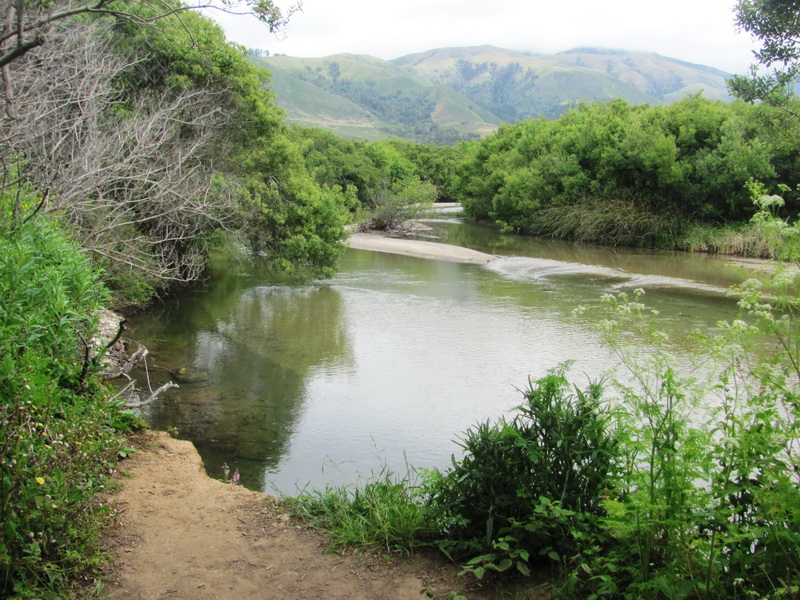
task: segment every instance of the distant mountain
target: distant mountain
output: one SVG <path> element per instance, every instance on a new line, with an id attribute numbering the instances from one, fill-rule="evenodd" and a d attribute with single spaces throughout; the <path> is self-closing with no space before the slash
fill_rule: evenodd
<path id="1" fill-rule="evenodd" d="M 689 94 L 700 93 L 711 99 L 729 100 L 726 86 L 727 72 L 650 53 L 586 48 L 580 48 L 552 55 L 532 55 L 490 46 L 441 48 L 388 61 L 365 55 L 342 54 L 321 58 L 299 58 L 284 56 L 250 58 L 272 72 L 272 87 L 279 103 L 287 112 L 289 122 L 326 129 L 350 139 L 374 139 L 397 137 L 421 141 L 451 142 L 471 137 L 480 137 L 494 131 L 499 124 L 538 117 L 555 118 L 579 102 L 600 102 L 621 98 L 632 104 L 656 104 L 674 102 Z"/>
<path id="2" fill-rule="evenodd" d="M 465 96 L 448 86 L 435 83 L 415 71 L 374 57 L 363 55 L 341 54 L 322 58 L 297 58 L 284 55 L 250 59 L 272 72 L 272 88 L 279 104 L 288 112 L 288 122 L 331 130 L 343 137 L 357 139 L 378 139 L 394 137 L 422 140 L 451 141 L 484 135 L 495 130 L 502 120 L 476 105 Z"/>

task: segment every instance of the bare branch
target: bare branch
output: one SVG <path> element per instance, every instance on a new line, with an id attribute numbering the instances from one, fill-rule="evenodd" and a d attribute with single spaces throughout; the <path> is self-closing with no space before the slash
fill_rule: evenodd
<path id="1" fill-rule="evenodd" d="M 152 393 L 146 400 L 139 402 L 129 402 L 123 405 L 126 408 L 140 408 L 150 404 L 157 399 L 160 394 L 169 389 L 178 388 L 178 384 L 170 381 L 161 386 L 154 391 Z"/>
<path id="2" fill-rule="evenodd" d="M 119 377 L 126 376 L 132 368 L 147 356 L 148 352 L 147 347 L 141 346 L 135 353 L 131 355 L 120 365 L 114 369 L 103 374 L 103 380 L 108 381 Z"/>
<path id="3" fill-rule="evenodd" d="M 35 187 L 53 189 L 50 198 L 36 209 L 63 214 L 74 226 L 76 239 L 91 253 L 101 258 L 106 268 L 125 265 L 159 281 L 189 281 L 200 275 L 207 250 L 206 238 L 211 232 L 231 227 L 236 212 L 233 189 L 213 184 L 217 145 L 230 134 L 234 118 L 226 104 L 227 90 L 193 89 L 168 90 L 158 99 L 146 96 L 129 100 L 120 112 L 112 109 L 120 101 L 112 78 L 137 64 L 109 52 L 98 29 L 72 23 L 51 32 L 55 42 L 38 52 L 35 60 L 24 59 L 10 66 L 14 96 L 30 99 L 0 128 L 0 155 L 26 157 Z"/>

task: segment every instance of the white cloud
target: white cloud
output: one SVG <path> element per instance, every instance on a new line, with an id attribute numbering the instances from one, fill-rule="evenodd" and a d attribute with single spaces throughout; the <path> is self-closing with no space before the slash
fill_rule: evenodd
<path id="1" fill-rule="evenodd" d="M 546 53 L 556 52 L 579 46 L 591 46 L 656 52 L 663 55 L 715 67 L 730 72 L 744 72 L 752 60 L 753 43 L 747 34 L 735 32 L 733 20 L 733 0 L 604 0 L 573 0 L 565 2 L 533 0 L 494 0 L 490 2 L 471 0 L 406 0 L 400 3 L 386 3 L 373 0 L 303 0 L 303 12 L 294 15 L 284 34 L 272 36 L 256 20 L 245 17 L 216 16 L 230 39 L 244 45 L 296 56 L 318 57 L 345 52 L 369 54 L 386 59 L 446 46 L 465 46 L 489 44 L 519 50 Z"/>

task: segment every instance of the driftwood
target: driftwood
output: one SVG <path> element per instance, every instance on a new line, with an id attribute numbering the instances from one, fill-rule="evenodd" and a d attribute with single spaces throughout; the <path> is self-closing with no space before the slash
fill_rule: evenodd
<path id="1" fill-rule="evenodd" d="M 118 378 L 125 378 L 129 382 L 116 394 L 108 400 L 112 402 L 123 396 L 127 395 L 128 401 L 121 405 L 124 408 L 138 408 L 146 406 L 154 402 L 163 391 L 180 387 L 171 380 L 155 390 L 149 387 L 149 372 L 147 379 L 150 395 L 143 401 L 132 399 L 141 395 L 137 388 L 136 383 L 129 373 L 133 368 L 142 362 L 147 371 L 146 359 L 148 355 L 148 349 L 140 345 L 134 354 L 127 355 L 127 343 L 123 343 L 120 337 L 125 328 L 122 322 L 117 335 L 108 346 L 110 354 L 116 358 L 117 365 L 102 374 L 103 380 L 107 381 Z"/>
<path id="2" fill-rule="evenodd" d="M 171 381 L 161 386 L 154 391 L 152 393 L 146 400 L 138 402 L 129 402 L 123 405 L 126 408 L 139 408 L 148 405 L 157 399 L 160 394 L 166 390 L 179 387 L 178 385 Z"/>
<path id="3" fill-rule="evenodd" d="M 125 377 L 132 368 L 147 356 L 148 352 L 147 347 L 141 346 L 135 353 L 129 356 L 115 368 L 103 374 L 103 379 L 107 381 L 113 379 L 120 377 Z"/>

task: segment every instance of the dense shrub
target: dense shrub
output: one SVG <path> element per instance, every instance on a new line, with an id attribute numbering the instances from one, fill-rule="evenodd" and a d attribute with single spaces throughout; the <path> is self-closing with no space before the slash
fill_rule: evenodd
<path id="1" fill-rule="evenodd" d="M 682 226 L 692 222 L 719 224 L 750 219 L 754 211 L 746 185 L 752 178 L 774 187 L 782 176 L 790 184 L 797 184 L 795 149 L 800 123 L 782 118 L 767 106 L 715 102 L 694 96 L 668 106 L 631 106 L 622 101 L 577 107 L 555 121 L 540 119 L 503 126 L 493 135 L 471 147 L 459 170 L 456 187 L 466 212 L 474 218 L 488 218 L 509 229 L 523 233 L 614 244 L 659 246 L 682 235 Z M 786 214 L 798 214 L 796 190 L 787 194 Z M 619 211 L 621 202 L 630 206 Z"/>
<path id="2" fill-rule="evenodd" d="M 430 502 L 439 515 L 446 538 L 442 545 L 449 551 L 459 554 L 496 551 L 483 562 L 497 565 L 498 548 L 509 554 L 522 549 L 520 570 L 526 570 L 527 554 L 548 556 L 557 560 L 575 550 L 569 532 L 578 522 L 602 514 L 601 497 L 617 467 L 617 444 L 608 414 L 600 407 L 601 386 L 593 383 L 585 392 L 569 386 L 563 366 L 531 384 L 525 395 L 525 401 L 512 421 L 502 420 L 495 424 L 485 423 L 467 431 L 460 444 L 465 454 L 447 473 L 432 476 Z"/>
<path id="3" fill-rule="evenodd" d="M 13 593 L 23 598 L 64 597 L 66 582 L 97 562 L 98 555 L 91 545 L 99 531 L 99 520 L 104 510 L 96 495 L 103 487 L 104 476 L 110 473 L 125 442 L 118 433 L 125 427 L 125 416 L 108 407 L 93 376 L 93 367 L 86 352 L 94 326 L 93 315 L 107 295 L 85 258 L 52 221 L 34 215 L 40 200 L 25 190 L 5 190 L 0 197 L 0 524 L 0 596 Z"/>

